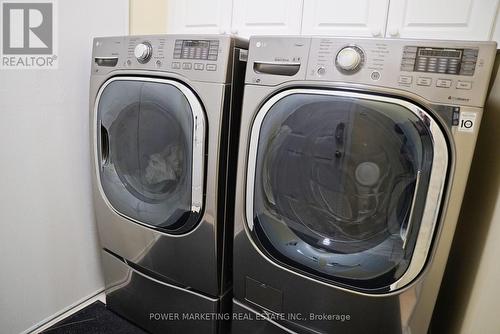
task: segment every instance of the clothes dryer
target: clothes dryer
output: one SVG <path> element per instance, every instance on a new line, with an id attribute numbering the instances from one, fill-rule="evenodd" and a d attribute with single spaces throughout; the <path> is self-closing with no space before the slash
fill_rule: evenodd
<path id="1" fill-rule="evenodd" d="M 231 261 L 232 217 L 234 198 L 234 168 L 230 165 L 235 159 L 240 109 L 247 45 L 245 40 L 225 35 L 155 35 L 97 38 L 93 42 L 92 69 L 90 95 L 90 119 L 94 188 L 94 202 L 101 245 L 106 288 L 107 307 L 151 332 L 162 333 L 217 333 L 223 324 L 215 317 L 209 320 L 194 318 L 194 314 L 218 314 L 226 311 L 231 288 Z M 165 319 L 165 314 L 174 316 Z"/>

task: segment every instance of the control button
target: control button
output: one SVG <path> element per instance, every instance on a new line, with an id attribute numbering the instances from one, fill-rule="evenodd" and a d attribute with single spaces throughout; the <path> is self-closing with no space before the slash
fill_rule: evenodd
<path id="1" fill-rule="evenodd" d="M 354 46 L 349 46 L 345 47 L 339 51 L 336 57 L 336 63 L 337 67 L 344 71 L 353 72 L 358 70 L 364 59 L 364 54 L 362 50 L 358 47 Z"/>
<path id="2" fill-rule="evenodd" d="M 191 70 L 192 68 L 192 64 L 190 63 L 183 63 L 182 68 L 187 70 Z"/>
<path id="3" fill-rule="evenodd" d="M 405 52 L 417 52 L 417 48 L 419 47 L 413 46 L 405 46 L 404 49 Z"/>
<path id="4" fill-rule="evenodd" d="M 179 62 L 172 62 L 172 66 L 171 64 L 172 69 L 180 69 L 181 67 L 181 63 Z"/>
<path id="5" fill-rule="evenodd" d="M 194 65 L 194 69 L 197 70 L 203 70 L 204 68 L 204 64 L 200 63 L 195 63 Z"/>
<path id="6" fill-rule="evenodd" d="M 464 75 L 471 76 L 475 73 L 474 72 L 473 70 L 467 70 L 461 69 L 460 71 L 460 75 Z"/>
<path id="7" fill-rule="evenodd" d="M 432 82 L 432 79 L 430 78 L 424 77 L 420 77 L 418 78 L 417 79 L 417 85 L 422 86 L 430 86 Z"/>
<path id="8" fill-rule="evenodd" d="M 466 62 L 462 63 L 461 68 L 465 70 L 474 70 L 475 68 L 475 63 L 471 63 Z"/>
<path id="9" fill-rule="evenodd" d="M 217 69 L 217 65 L 215 64 L 207 64 L 206 66 L 206 70 L 209 71 L 216 71 Z"/>
<path id="10" fill-rule="evenodd" d="M 401 84 L 411 84 L 412 82 L 412 76 L 407 76 L 401 75 L 398 82 Z"/>
<path id="11" fill-rule="evenodd" d="M 317 74 L 321 76 L 325 74 L 326 72 L 325 68 L 324 67 L 320 67 L 319 69 L 318 67 Z"/>
<path id="12" fill-rule="evenodd" d="M 381 76 L 380 74 L 381 73 L 377 71 L 373 71 L 370 76 L 372 80 L 377 81 L 379 80 Z"/>
<path id="13" fill-rule="evenodd" d="M 472 82 L 470 81 L 458 81 L 456 85 L 457 90 L 458 89 L 469 90 L 472 88 Z"/>
<path id="14" fill-rule="evenodd" d="M 138 62 L 142 63 L 146 63 L 151 58 L 152 54 L 152 48 L 151 44 L 147 42 L 142 42 L 144 43 L 139 43 L 134 49 L 134 55 L 138 61 Z"/>
<path id="15" fill-rule="evenodd" d="M 409 65 L 414 66 L 415 60 L 416 59 L 404 58 L 403 57 L 401 64 L 402 65 Z"/>
<path id="16" fill-rule="evenodd" d="M 436 82 L 436 87 L 447 88 L 451 87 L 452 81 L 453 80 L 443 79 L 438 79 Z"/>

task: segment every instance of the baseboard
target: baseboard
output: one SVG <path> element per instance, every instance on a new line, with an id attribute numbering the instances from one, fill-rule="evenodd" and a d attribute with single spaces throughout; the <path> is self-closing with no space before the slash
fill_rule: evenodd
<path id="1" fill-rule="evenodd" d="M 61 320 L 67 317 L 98 300 L 99 300 L 105 303 L 104 287 L 86 296 L 67 307 L 52 315 L 48 317 L 24 331 L 20 334 L 36 334 L 41 332 L 47 329 Z"/>

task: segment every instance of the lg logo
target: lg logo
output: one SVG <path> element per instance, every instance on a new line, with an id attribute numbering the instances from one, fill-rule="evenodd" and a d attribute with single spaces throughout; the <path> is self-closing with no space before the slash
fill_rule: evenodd
<path id="1" fill-rule="evenodd" d="M 11 1 L 6 0 L 2 2 L 2 68 L 54 68 L 54 61 L 58 58 L 53 54 L 55 53 L 54 26 L 54 1 L 33 2 Z"/>

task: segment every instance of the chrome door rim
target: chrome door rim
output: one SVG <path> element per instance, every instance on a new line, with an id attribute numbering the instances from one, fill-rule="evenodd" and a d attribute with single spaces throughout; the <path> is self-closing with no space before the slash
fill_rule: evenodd
<path id="1" fill-rule="evenodd" d="M 354 98 L 391 103 L 402 106 L 409 110 L 419 118 L 427 120 L 434 151 L 427 195 L 420 226 L 414 250 L 408 268 L 400 278 L 389 286 L 389 293 L 405 286 L 412 282 L 420 273 L 423 269 L 430 253 L 438 219 L 445 186 L 449 159 L 448 149 L 445 136 L 438 124 L 429 113 L 415 104 L 401 99 L 363 93 L 334 90 L 298 88 L 285 90 L 269 98 L 258 110 L 251 126 L 247 165 L 245 203 L 246 232 L 253 245 L 262 256 L 272 263 L 289 272 L 320 283 L 324 282 L 289 269 L 276 262 L 258 248 L 248 230 L 253 231 L 253 220 L 255 179 L 257 152 L 261 126 L 266 115 L 277 102 L 286 97 L 293 94 L 323 95 Z M 364 295 L 384 295 L 380 293 L 375 294 L 365 293 L 331 284 L 327 284 L 348 291 Z"/>
<path id="2" fill-rule="evenodd" d="M 205 162 L 204 156 L 205 152 L 206 117 L 201 103 L 191 89 L 185 85 L 173 80 L 156 78 L 120 76 L 121 77 L 113 77 L 104 82 L 98 91 L 95 101 L 93 111 L 93 144 L 95 167 L 99 191 L 107 206 L 119 215 L 133 222 L 153 229 L 160 232 L 157 227 L 148 223 L 140 221 L 120 212 L 111 204 L 103 190 L 100 178 L 100 162 L 98 150 L 98 134 L 97 119 L 98 109 L 101 97 L 106 87 L 113 82 L 120 81 L 150 82 L 168 84 L 180 90 L 187 99 L 193 115 L 193 135 L 192 172 L 191 197 L 191 208 L 192 212 L 200 213 L 203 208 L 203 193 Z M 163 230 L 161 232 L 173 236 L 182 236 L 194 231 L 199 224 L 197 224 L 185 234 L 170 234 Z"/>

